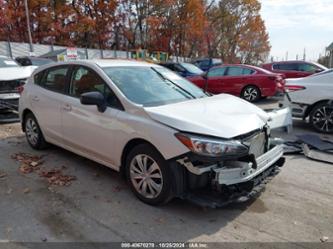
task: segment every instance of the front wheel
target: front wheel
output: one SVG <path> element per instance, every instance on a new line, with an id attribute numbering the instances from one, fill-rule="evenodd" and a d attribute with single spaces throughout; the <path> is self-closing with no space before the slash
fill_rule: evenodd
<path id="1" fill-rule="evenodd" d="M 254 102 L 258 101 L 261 97 L 261 93 L 259 88 L 255 86 L 249 85 L 244 88 L 241 93 L 241 98 L 242 98 L 250 102 Z"/>
<path id="2" fill-rule="evenodd" d="M 171 173 L 166 161 L 154 147 L 148 144 L 142 144 L 137 146 L 131 151 L 127 157 L 126 164 L 127 178 L 133 192 L 142 201 L 151 205 L 157 205 L 167 203 L 172 197 Z"/>
<path id="3" fill-rule="evenodd" d="M 310 113 L 310 123 L 314 129 L 320 132 L 325 133 L 332 133 L 333 131 L 333 104 L 327 103 L 320 103 L 314 107 Z"/>

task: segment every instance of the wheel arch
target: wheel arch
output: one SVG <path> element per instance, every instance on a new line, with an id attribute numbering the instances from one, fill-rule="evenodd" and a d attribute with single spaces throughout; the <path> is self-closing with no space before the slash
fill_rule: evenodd
<path id="1" fill-rule="evenodd" d="M 21 121 L 21 127 L 23 132 L 25 132 L 24 121 L 27 115 L 28 114 L 30 113 L 34 115 L 32 111 L 28 108 L 27 108 L 22 112 Z"/>
<path id="2" fill-rule="evenodd" d="M 141 144 L 148 144 L 154 148 L 160 153 L 162 157 L 164 157 L 163 156 L 155 146 L 150 142 L 144 139 L 140 138 L 134 138 L 127 142 L 127 143 L 122 151 L 121 158 L 120 172 L 123 177 L 125 177 L 126 172 L 125 168 L 126 162 L 126 158 L 129 152 L 135 147 Z"/>
<path id="3" fill-rule="evenodd" d="M 333 100 L 325 99 L 324 100 L 320 100 L 311 105 L 308 106 L 304 114 L 304 118 L 307 118 L 313 109 L 313 108 L 319 104 L 325 103 Z"/>

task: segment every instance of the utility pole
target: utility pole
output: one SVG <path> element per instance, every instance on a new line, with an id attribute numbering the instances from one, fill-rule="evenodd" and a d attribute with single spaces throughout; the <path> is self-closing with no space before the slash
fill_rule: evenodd
<path id="1" fill-rule="evenodd" d="M 306 59 L 306 49 L 304 47 L 303 56 L 303 61 L 307 60 Z"/>
<path id="2" fill-rule="evenodd" d="M 286 61 L 288 61 L 288 50 L 286 53 Z"/>
<path id="3" fill-rule="evenodd" d="M 27 0 L 24 0 L 25 10 L 26 17 L 27 27 L 29 41 L 30 51 L 32 54 L 33 52 L 32 38 L 30 26 L 30 21 L 29 12 Z"/>

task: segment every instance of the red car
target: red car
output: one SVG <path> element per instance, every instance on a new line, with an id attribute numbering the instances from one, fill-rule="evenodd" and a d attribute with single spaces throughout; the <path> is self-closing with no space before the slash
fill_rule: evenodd
<path id="1" fill-rule="evenodd" d="M 262 65 L 263 68 L 272 72 L 277 73 L 284 74 L 286 79 L 287 78 L 295 78 L 306 77 L 315 73 L 318 73 L 328 69 L 321 64 L 303 61 L 279 61 L 281 62 L 276 62 L 265 64 Z"/>
<path id="2" fill-rule="evenodd" d="M 228 65 L 224 64 L 224 65 L 211 68 L 204 76 L 198 76 L 188 77 L 189 80 L 198 86 L 214 94 L 227 93 L 242 97 L 242 98 L 252 102 L 258 101 L 262 97 L 274 96 L 284 92 L 284 86 L 285 82 L 283 75 L 270 72 L 262 68 L 248 65 Z"/>

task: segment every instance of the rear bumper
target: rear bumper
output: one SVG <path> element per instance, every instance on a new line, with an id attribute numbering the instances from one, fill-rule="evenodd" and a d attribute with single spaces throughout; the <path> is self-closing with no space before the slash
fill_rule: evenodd
<path id="1" fill-rule="evenodd" d="M 284 108 L 290 108 L 292 117 L 303 118 L 305 118 L 306 114 L 306 111 L 309 106 L 308 104 L 298 103 L 291 102 L 290 98 L 287 93 L 284 98 L 279 101 L 279 105 Z"/>

